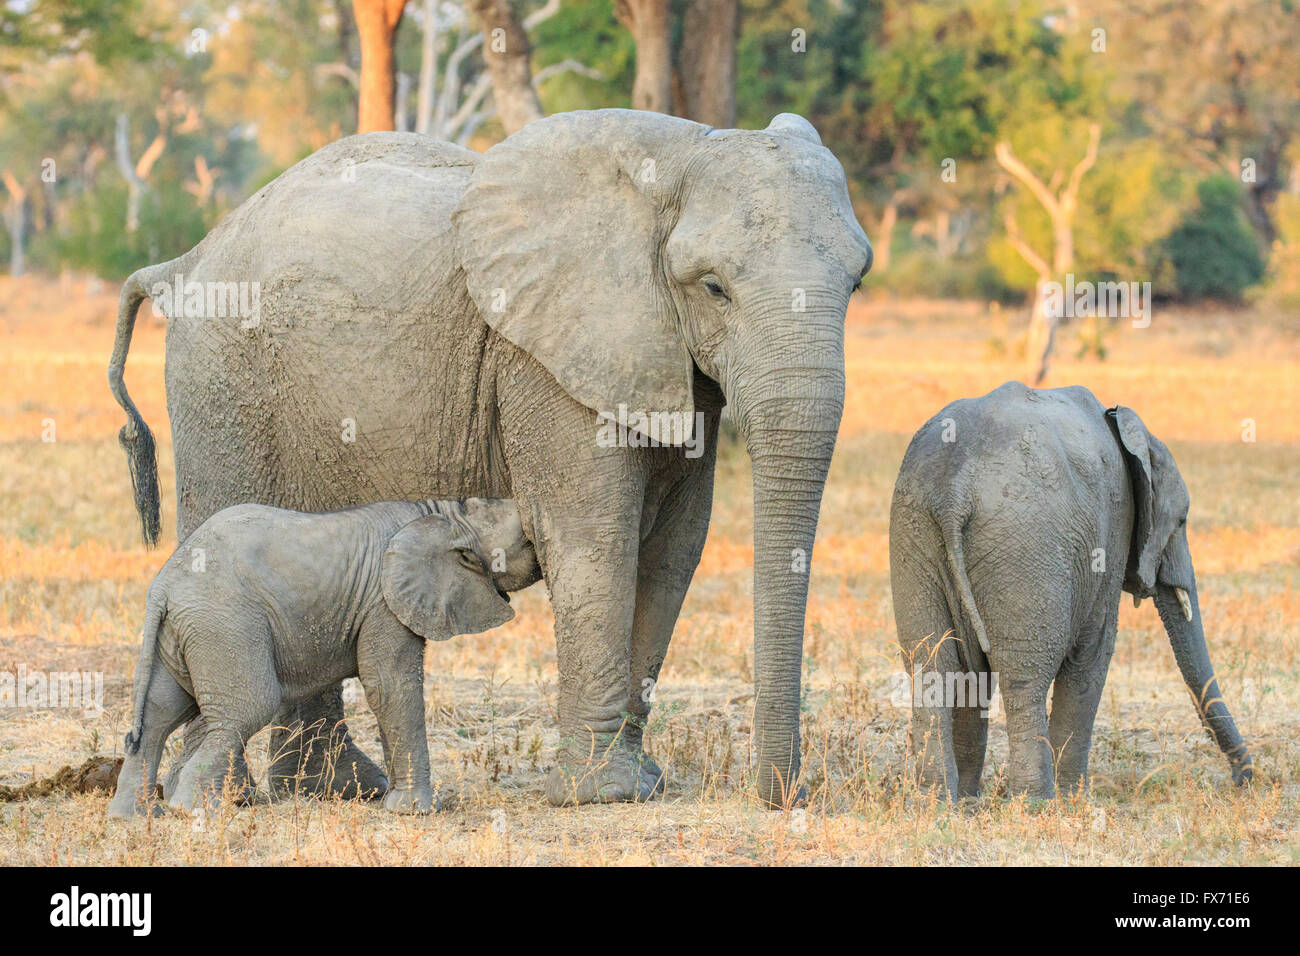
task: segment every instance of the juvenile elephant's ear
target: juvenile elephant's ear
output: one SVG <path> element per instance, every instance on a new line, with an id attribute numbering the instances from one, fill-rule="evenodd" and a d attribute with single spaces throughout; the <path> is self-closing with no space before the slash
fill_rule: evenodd
<path id="1" fill-rule="evenodd" d="M 489 150 L 476 168 L 454 216 L 457 257 L 464 270 L 471 296 L 486 324 L 539 361 L 574 399 L 597 412 L 670 412 L 693 413 L 692 366 L 658 254 L 670 222 L 665 221 L 683 174 L 688 148 L 710 132 L 710 127 L 660 114 L 627 110 L 599 110 L 557 114 L 534 122 Z"/>
<path id="2" fill-rule="evenodd" d="M 1134 505 L 1134 526 L 1123 588 L 1141 598 L 1154 593 L 1161 544 L 1156 536 L 1156 498 L 1148 430 L 1135 411 L 1123 406 L 1116 406 L 1105 413 L 1114 422 L 1132 484 Z"/>
<path id="3" fill-rule="evenodd" d="M 385 601 L 392 612 L 408 628 L 425 639 L 442 641 L 458 634 L 473 634 L 496 627 L 512 619 L 514 613 L 508 602 L 498 593 L 493 580 L 485 569 L 468 566 L 466 554 L 472 555 L 459 528 L 448 518 L 438 514 L 431 514 L 408 523 L 391 538 L 381 564 L 381 584 Z"/>

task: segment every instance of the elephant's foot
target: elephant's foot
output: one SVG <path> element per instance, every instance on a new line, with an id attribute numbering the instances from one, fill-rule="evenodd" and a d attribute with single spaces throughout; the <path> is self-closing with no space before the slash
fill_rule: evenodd
<path id="1" fill-rule="evenodd" d="M 108 819 L 131 820 L 139 817 L 150 816 L 157 817 L 161 816 L 166 812 L 163 806 L 155 799 L 147 801 L 140 800 L 136 794 L 123 795 L 118 793 L 110 802 L 107 813 Z"/>
<path id="2" fill-rule="evenodd" d="M 641 753 L 612 747 L 602 755 L 584 760 L 567 759 L 563 753 L 548 776 L 545 788 L 547 799 L 554 806 L 578 805 L 590 803 L 647 801 L 664 792 L 664 773 L 654 760 Z"/>
<path id="3" fill-rule="evenodd" d="M 387 793 L 383 802 L 384 809 L 402 814 L 425 814 L 440 808 L 431 788 L 426 787 L 418 788 L 394 788 Z"/>

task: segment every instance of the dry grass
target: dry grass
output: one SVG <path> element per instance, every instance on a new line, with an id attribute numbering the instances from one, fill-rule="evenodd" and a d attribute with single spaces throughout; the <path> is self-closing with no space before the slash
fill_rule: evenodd
<path id="1" fill-rule="evenodd" d="M 106 824 L 104 796 L 49 797 L 0 807 L 0 861 L 11 863 L 921 863 L 1298 863 L 1297 803 L 1300 775 L 1300 592 L 1299 402 L 1300 343 L 1294 317 L 1158 312 L 1151 330 L 1117 330 L 1108 362 L 1076 360 L 1067 334 L 1051 384 L 1085 383 L 1104 401 L 1130 403 L 1175 451 L 1193 494 L 1192 537 L 1205 620 L 1223 690 L 1256 754 L 1256 781 L 1249 794 L 1231 793 L 1225 763 L 1199 728 L 1152 606 L 1122 608 L 1118 646 L 1098 721 L 1090 798 L 1037 809 L 1001 797 L 1007 744 L 1002 721 L 995 721 L 984 798 L 975 808 L 943 807 L 911 791 L 901 770 L 907 711 L 890 701 L 897 661 L 888 586 L 887 517 L 893 479 L 909 435 L 950 398 L 982 393 L 1021 372 L 1012 332 L 1019 317 L 951 303 L 855 303 L 848 334 L 849 403 L 824 505 L 808 619 L 804 748 L 813 801 L 805 814 L 757 810 L 747 788 L 752 714 L 749 461 L 736 446 L 723 449 L 710 541 L 678 627 L 654 714 L 649 746 L 670 771 L 668 798 L 648 804 L 553 810 L 544 804 L 540 788 L 554 751 L 555 656 L 549 608 L 540 587 L 519 596 L 517 619 L 501 631 L 428 648 L 428 732 L 436 775 L 454 807 L 426 819 L 398 819 L 371 806 L 309 801 L 227 810 L 197 830 L 189 819 L 169 817 L 127 826 Z M 76 710 L 0 708 L 0 783 L 19 784 L 95 753 L 119 753 L 145 585 L 167 555 L 142 549 L 116 433 L 124 420 L 105 387 L 117 290 L 0 282 L 0 670 L 99 670 L 105 674 L 105 714 L 95 720 Z M 127 372 L 132 393 L 158 434 L 166 503 L 173 493 L 162 379 L 163 328 L 143 316 Z M 349 705 L 351 725 L 371 752 L 378 753 L 375 721 L 363 702 Z M 1241 441 L 1242 419 L 1255 420 L 1258 442 Z M 256 772 L 266 756 L 260 739 L 249 750 Z M 57 441 L 40 440 L 51 419 Z"/>

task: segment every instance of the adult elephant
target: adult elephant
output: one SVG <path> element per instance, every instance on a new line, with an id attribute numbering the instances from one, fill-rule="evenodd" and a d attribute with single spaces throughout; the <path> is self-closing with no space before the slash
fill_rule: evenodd
<path id="1" fill-rule="evenodd" d="M 809 556 L 844 399 L 843 324 L 849 296 L 871 265 L 871 248 L 852 212 L 842 168 L 805 119 L 782 113 L 763 131 L 720 130 L 654 113 L 602 110 L 555 115 L 532 124 L 482 155 L 418 135 L 378 133 L 345 138 L 308 157 L 250 198 L 186 255 L 131 275 L 122 293 L 110 382 L 130 421 L 122 431 L 147 539 L 159 534 L 158 499 L 152 437 L 124 388 L 122 376 L 137 306 L 177 283 L 168 317 L 166 384 L 175 450 L 180 538 L 221 507 L 248 500 L 303 510 L 327 510 L 376 500 L 466 496 L 515 497 L 542 567 L 555 613 L 562 743 L 545 791 L 552 804 L 649 798 L 663 778 L 640 744 L 648 701 L 707 533 L 720 409 L 729 402 L 753 462 L 755 722 L 758 793 L 770 805 L 789 804 L 799 769 L 800 670 Z M 305 776 L 318 789 L 347 793 L 385 785 L 382 776 L 344 734 L 335 738 L 344 770 L 333 782 L 317 776 L 323 747 L 277 738 L 272 786 Z M 203 295 L 252 282 L 254 309 L 222 319 Z M 301 708 L 303 721 L 342 727 L 341 693 L 337 690 Z M 614 443 L 601 414 L 623 408 L 631 431 Z M 697 413 L 703 432 L 668 435 L 661 423 Z"/>

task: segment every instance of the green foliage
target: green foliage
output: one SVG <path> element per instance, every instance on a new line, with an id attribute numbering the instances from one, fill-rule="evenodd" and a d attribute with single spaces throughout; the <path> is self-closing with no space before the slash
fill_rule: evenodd
<path id="1" fill-rule="evenodd" d="M 148 38 L 154 24 L 146 22 L 146 6 L 143 0 L 34 0 L 34 2 L 0 4 L 0 47 L 47 57 L 87 52 L 100 63 L 149 58 L 155 50 Z M 6 69 L 14 64 L 5 62 Z"/>
<path id="2" fill-rule="evenodd" d="M 126 186 L 107 185 L 78 197 L 69 205 L 67 226 L 54 247 L 60 259 L 75 268 L 88 270 L 110 281 L 119 281 L 142 266 L 176 257 L 191 248 L 203 237 L 210 226 L 190 196 L 174 184 L 166 184 L 142 197 L 139 228 L 132 234 L 123 229 L 127 208 Z"/>
<path id="3" fill-rule="evenodd" d="M 1201 182 L 1197 188 L 1199 204 L 1163 242 L 1162 250 L 1174 269 L 1176 294 L 1187 299 L 1206 297 L 1239 300 L 1245 289 L 1264 277 L 1265 266 L 1257 241 L 1245 222 L 1241 209 L 1242 195 L 1239 185 L 1228 176 L 1215 176 Z"/>
<path id="4" fill-rule="evenodd" d="M 866 109 L 860 84 L 872 34 L 879 21 L 879 0 L 845 0 L 836 6 L 825 0 L 752 0 L 743 4 L 741 33 L 737 46 L 737 117 L 741 127 L 762 128 L 780 112 L 794 112 L 814 118 L 834 113 L 844 100 L 860 109 Z M 801 31 L 801 50 L 796 48 L 795 30 Z M 849 137 L 838 137 L 843 145 Z"/>
<path id="5" fill-rule="evenodd" d="M 1024 288 L 1006 282 L 997 268 L 978 255 L 942 259 L 928 248 L 901 253 L 887 271 L 871 275 L 866 284 L 873 290 L 883 290 L 904 297 L 976 299 L 1007 304 L 1021 303 L 1025 297 Z"/>
<path id="6" fill-rule="evenodd" d="M 603 80 L 566 72 L 552 78 L 540 89 L 543 105 L 548 112 L 615 107 L 629 108 L 631 91 L 635 69 L 635 47 L 630 34 L 616 19 L 612 0 L 566 0 L 556 14 L 539 24 L 533 33 L 533 67 L 538 70 L 571 58 L 599 72 Z"/>

